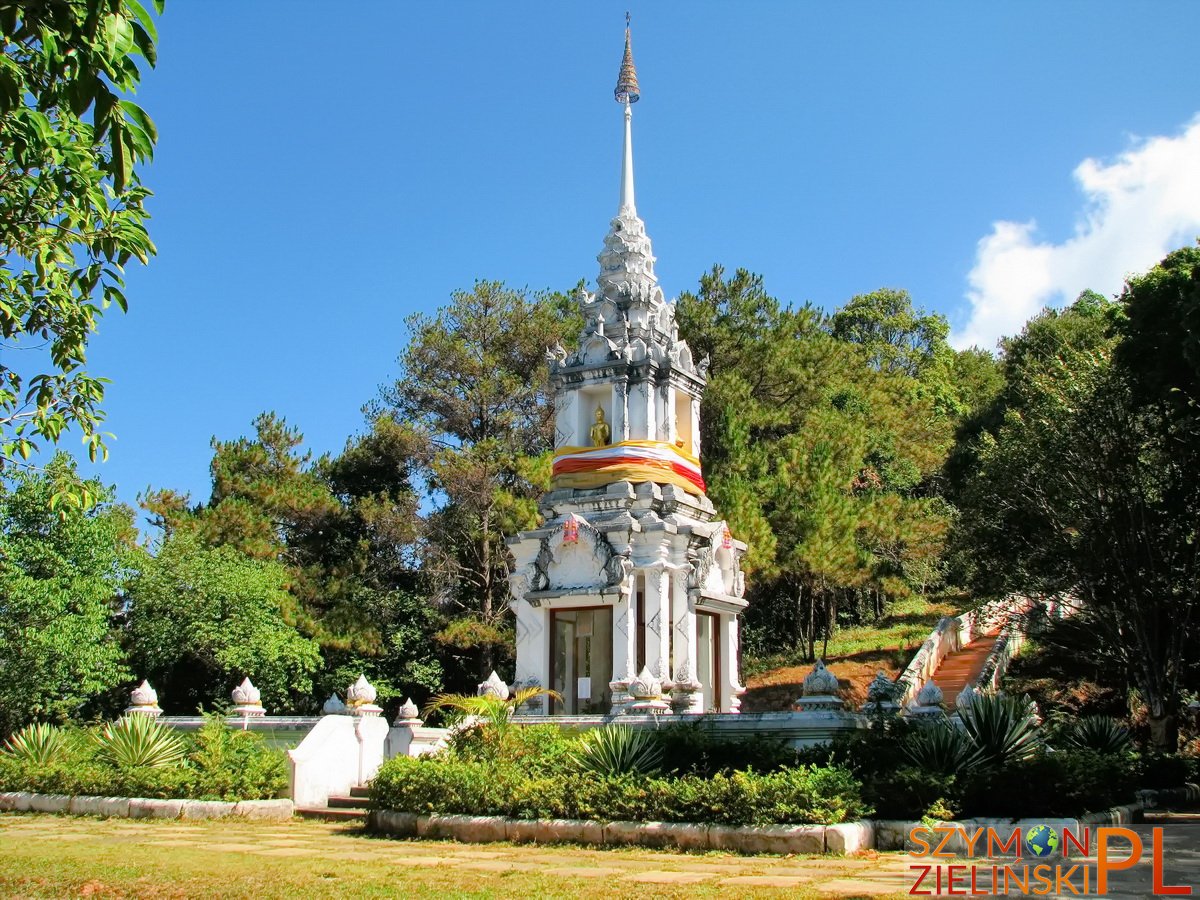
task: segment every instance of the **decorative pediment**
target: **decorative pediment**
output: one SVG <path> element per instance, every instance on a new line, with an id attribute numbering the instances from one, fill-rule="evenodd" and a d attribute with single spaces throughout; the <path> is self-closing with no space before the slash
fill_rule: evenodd
<path id="1" fill-rule="evenodd" d="M 601 364 L 613 358 L 616 352 L 616 345 L 611 341 L 597 333 L 591 335 L 582 342 L 577 355 L 579 362 L 586 365 L 594 365 Z"/>
<path id="2" fill-rule="evenodd" d="M 692 371 L 693 367 L 693 360 L 691 351 L 686 342 L 678 341 L 675 344 L 670 354 L 671 361 L 680 369 L 684 371 Z"/>
<path id="3" fill-rule="evenodd" d="M 535 564 L 535 591 L 556 591 L 607 586 L 613 583 L 613 572 L 621 567 L 614 562 L 614 551 L 605 536 L 580 516 L 572 514 L 543 538 Z"/>

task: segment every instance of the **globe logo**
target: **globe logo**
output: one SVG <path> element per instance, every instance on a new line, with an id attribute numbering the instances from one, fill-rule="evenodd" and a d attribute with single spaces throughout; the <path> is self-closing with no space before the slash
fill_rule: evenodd
<path id="1" fill-rule="evenodd" d="M 1042 824 L 1029 828 L 1025 836 L 1025 845 L 1031 855 L 1041 858 L 1046 857 L 1053 853 L 1059 846 L 1060 841 L 1058 833 L 1048 825 Z"/>

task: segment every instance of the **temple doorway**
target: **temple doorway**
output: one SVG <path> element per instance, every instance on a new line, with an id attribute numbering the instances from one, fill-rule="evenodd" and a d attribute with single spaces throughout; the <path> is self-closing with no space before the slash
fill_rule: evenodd
<path id="1" fill-rule="evenodd" d="M 550 686 L 562 696 L 562 702 L 552 702 L 552 713 L 562 715 L 584 715 L 607 714 L 612 703 L 609 683 L 612 679 L 613 625 L 613 611 L 611 606 L 579 609 L 552 610 Z"/>

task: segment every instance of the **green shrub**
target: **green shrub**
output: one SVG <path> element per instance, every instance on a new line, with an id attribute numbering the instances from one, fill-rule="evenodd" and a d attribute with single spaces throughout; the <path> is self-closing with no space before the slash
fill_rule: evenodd
<path id="1" fill-rule="evenodd" d="M 669 723 L 653 732 L 656 742 L 663 748 L 665 771 L 669 774 L 679 775 L 690 774 L 706 776 L 748 769 L 762 774 L 797 763 L 797 754 L 784 739 L 761 735 L 755 735 L 744 738 L 722 738 L 702 722 Z"/>
<path id="2" fill-rule="evenodd" d="M 605 775 L 637 774 L 652 775 L 661 771 L 664 753 L 662 745 L 655 741 L 653 733 L 645 729 L 636 729 L 624 724 L 608 724 L 583 735 L 571 760 L 582 770 Z"/>
<path id="3" fill-rule="evenodd" d="M 1180 787 L 1192 778 L 1192 758 L 1177 754 L 1147 753 L 1137 757 L 1134 763 L 1138 787 L 1159 790 Z"/>
<path id="4" fill-rule="evenodd" d="M 503 752 L 498 754 L 495 731 L 485 723 L 455 731 L 448 743 L 448 755 L 466 761 L 493 761 L 498 758 L 536 773 L 568 772 L 573 769 L 572 756 L 578 745 L 578 736 L 553 724 L 543 724 L 514 727 L 506 734 Z"/>
<path id="5" fill-rule="evenodd" d="M 66 741 L 65 735 L 62 729 L 54 725 L 46 723 L 34 723 L 26 726 L 9 738 L 4 747 L 2 753 L 14 760 L 39 766 L 48 766 L 64 754 Z"/>
<path id="6" fill-rule="evenodd" d="M 1087 750 L 1064 750 L 1055 752 L 1040 750 L 1030 757 L 973 773 L 964 791 L 963 815 L 989 817 L 1006 816 L 1026 818 L 1075 816 L 1131 801 L 1137 784 L 1137 772 L 1126 758 Z"/>
<path id="7" fill-rule="evenodd" d="M 765 774 L 743 771 L 706 778 L 693 775 L 671 778 L 585 773 L 535 775 L 508 764 L 495 765 L 446 757 L 418 758 L 397 757 L 385 763 L 372 784 L 372 801 L 376 807 L 419 813 L 452 813 L 537 818 L 693 822 L 732 824 L 790 824 L 838 822 L 858 818 L 871 812 L 862 799 L 859 781 L 841 767 L 801 766 Z"/>
<path id="8" fill-rule="evenodd" d="M 194 793 L 198 799 L 238 800 L 243 799 L 271 799 L 282 795 L 289 786 L 285 753 L 267 746 L 261 735 L 228 727 L 220 715 L 206 716 L 204 725 L 191 737 L 188 761 L 197 774 Z"/>
<path id="9" fill-rule="evenodd" d="M 266 799 L 279 796 L 288 788 L 284 753 L 268 748 L 258 734 L 227 729 L 219 717 L 212 717 L 195 736 L 169 732 L 186 754 L 169 765 L 146 765 L 137 763 L 151 754 L 143 748 L 133 747 L 128 754 L 114 752 L 102 743 L 104 731 L 64 728 L 62 746 L 50 764 L 43 765 L 0 753 L 0 790 L 17 790 L 59 794 L 194 799 Z M 129 760 L 134 764 L 119 764 L 118 759 Z"/>

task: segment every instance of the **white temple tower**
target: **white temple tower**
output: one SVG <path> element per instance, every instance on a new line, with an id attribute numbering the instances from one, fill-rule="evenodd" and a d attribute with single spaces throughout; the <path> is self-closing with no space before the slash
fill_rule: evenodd
<path id="1" fill-rule="evenodd" d="M 516 614 L 517 682 L 553 688 L 563 696 L 563 703 L 541 702 L 541 713 L 592 715 L 662 709 L 668 700 L 676 713 L 737 712 L 739 708 L 739 616 L 746 606 L 740 559 L 747 545 L 734 539 L 706 496 L 700 461 L 700 399 L 706 382 L 707 360 L 695 361 L 687 344 L 679 339 L 673 311 L 656 279 L 651 244 L 635 205 L 630 108 L 640 97 L 627 26 L 624 55 L 615 95 L 623 110 L 624 136 L 619 207 L 598 257 L 601 267 L 595 295 L 582 289 L 577 295 L 586 323 L 577 353 L 552 349 L 550 367 L 556 419 L 553 485 L 539 505 L 546 524 L 508 539 L 514 561 L 510 603 Z"/>

